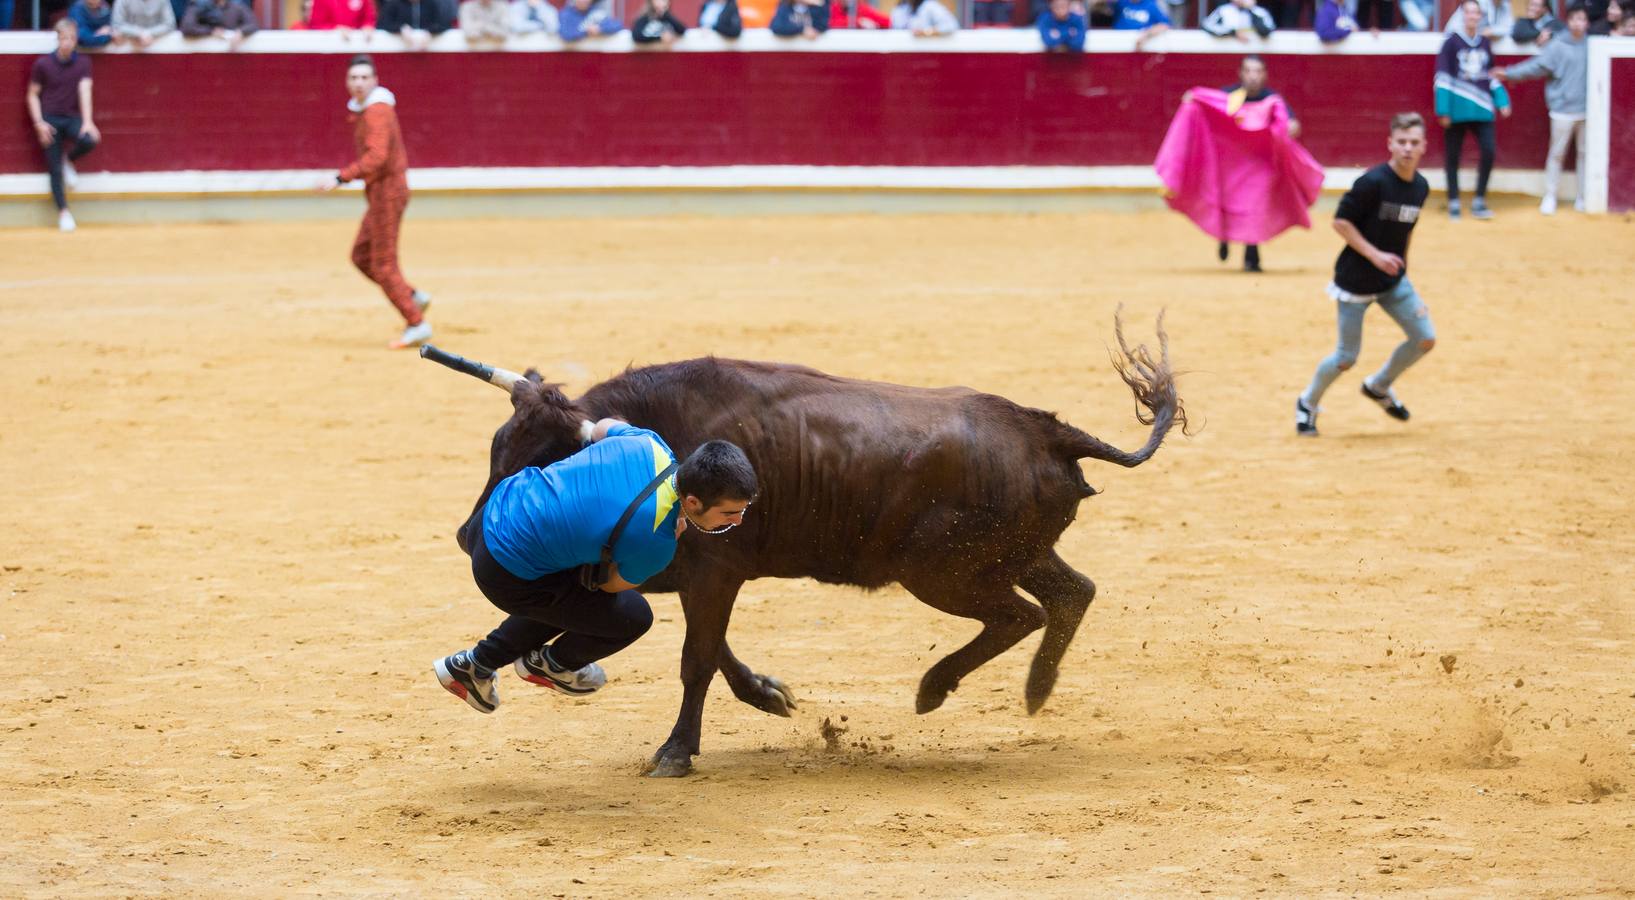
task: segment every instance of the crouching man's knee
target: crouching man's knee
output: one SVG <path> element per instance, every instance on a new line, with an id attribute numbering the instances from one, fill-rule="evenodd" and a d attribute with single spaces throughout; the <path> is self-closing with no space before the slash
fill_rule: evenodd
<path id="1" fill-rule="evenodd" d="M 1436 339 L 1434 337 L 1422 339 L 1418 343 L 1418 347 L 1421 353 L 1427 353 L 1433 349 L 1436 345 Z"/>
<path id="2" fill-rule="evenodd" d="M 1356 357 L 1352 356 L 1343 356 L 1336 360 L 1336 368 L 1340 371 L 1347 371 L 1355 365 L 1356 361 Z"/>

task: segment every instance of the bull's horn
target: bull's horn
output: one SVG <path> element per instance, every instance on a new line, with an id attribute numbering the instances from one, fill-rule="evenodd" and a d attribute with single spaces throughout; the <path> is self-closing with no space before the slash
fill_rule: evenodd
<path id="1" fill-rule="evenodd" d="M 430 344 L 420 346 L 421 357 L 495 385 L 509 392 L 515 384 L 524 380 L 524 376 L 506 369 L 481 364 L 441 350 Z"/>

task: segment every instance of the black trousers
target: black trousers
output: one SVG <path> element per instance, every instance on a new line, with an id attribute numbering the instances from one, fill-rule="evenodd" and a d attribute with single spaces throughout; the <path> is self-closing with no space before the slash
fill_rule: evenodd
<path id="1" fill-rule="evenodd" d="M 1355 15 L 1355 20 L 1359 29 L 1375 27 L 1382 31 L 1392 31 L 1395 26 L 1394 16 L 1395 12 L 1395 0 L 1358 0 Z M 1370 12 L 1374 14 L 1370 25 Z"/>
<path id="2" fill-rule="evenodd" d="M 50 181 L 50 187 L 55 204 L 60 211 L 67 208 L 63 177 L 64 142 L 74 141 L 74 148 L 66 154 L 69 161 L 76 160 L 96 149 L 97 142 L 80 134 L 83 123 L 77 116 L 42 116 L 53 132 L 52 141 L 45 149 Z"/>
<path id="3" fill-rule="evenodd" d="M 1484 198 L 1496 153 L 1495 128 L 1493 122 L 1454 122 L 1445 129 L 1445 173 L 1448 185 L 1447 192 L 1448 199 L 1458 199 L 1460 195 L 1458 183 L 1458 171 L 1465 135 L 1473 132 L 1479 148 L 1478 175 L 1475 193 L 1477 198 Z"/>
<path id="4" fill-rule="evenodd" d="M 650 629 L 654 617 L 646 600 L 635 590 L 612 593 L 584 588 L 574 570 L 547 574 L 536 580 L 525 580 L 509 572 L 488 552 L 479 515 L 471 534 L 471 557 L 474 580 L 489 602 L 510 615 L 474 648 L 477 664 L 497 670 L 550 643 L 552 659 L 562 669 L 575 670 L 629 646 Z"/>

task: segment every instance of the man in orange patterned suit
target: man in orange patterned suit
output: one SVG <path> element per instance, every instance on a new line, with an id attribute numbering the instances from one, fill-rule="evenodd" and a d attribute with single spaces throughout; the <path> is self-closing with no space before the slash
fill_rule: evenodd
<path id="1" fill-rule="evenodd" d="M 407 324 L 400 337 L 389 344 L 392 349 L 414 348 L 430 339 L 432 332 L 423 315 L 430 302 L 429 295 L 412 287 L 403 276 L 398 261 L 398 235 L 409 198 L 406 151 L 395 110 L 395 96 L 381 85 L 371 57 L 363 54 L 352 58 L 347 73 L 348 101 L 358 158 L 337 173 L 333 180 L 324 183 L 319 189 L 330 192 L 348 181 L 363 179 L 368 206 L 352 249 L 352 262 L 364 275 L 379 286 Z"/>

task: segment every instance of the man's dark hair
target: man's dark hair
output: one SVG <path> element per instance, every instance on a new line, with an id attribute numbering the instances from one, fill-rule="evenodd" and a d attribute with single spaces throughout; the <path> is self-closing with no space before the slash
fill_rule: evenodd
<path id="1" fill-rule="evenodd" d="M 1244 63 L 1245 64 L 1251 62 L 1259 63 L 1264 67 L 1265 64 L 1263 58 L 1258 54 L 1246 54 L 1240 61 L 1240 69 Z"/>
<path id="2" fill-rule="evenodd" d="M 348 64 L 348 70 L 353 67 L 361 65 L 367 65 L 373 70 L 377 71 L 372 57 L 368 54 L 357 54 L 352 57 Z"/>
<path id="3" fill-rule="evenodd" d="M 697 448 L 679 467 L 676 478 L 678 491 L 682 496 L 696 496 L 708 509 L 725 500 L 753 500 L 758 494 L 758 484 L 755 472 L 744 452 L 735 444 L 720 440 L 712 440 Z"/>
<path id="4" fill-rule="evenodd" d="M 1402 112 L 1394 115 L 1390 122 L 1389 131 L 1393 132 L 1415 128 L 1425 129 L 1424 118 L 1417 112 Z"/>
<path id="5" fill-rule="evenodd" d="M 1581 13 L 1589 18 L 1589 11 L 1587 6 L 1582 3 L 1573 3 L 1567 7 L 1562 16 L 1563 20 L 1570 18 L 1573 14 Z"/>

